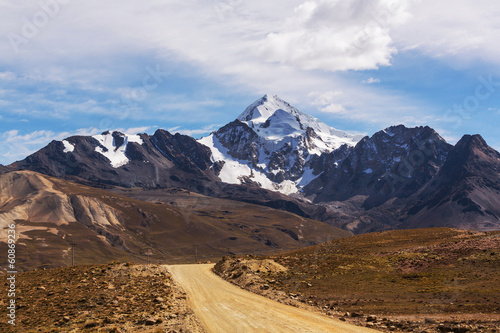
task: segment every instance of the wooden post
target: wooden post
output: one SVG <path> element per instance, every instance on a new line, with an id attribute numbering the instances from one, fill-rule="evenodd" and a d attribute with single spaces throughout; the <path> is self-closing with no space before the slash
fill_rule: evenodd
<path id="1" fill-rule="evenodd" d="M 74 266 L 74 259 L 75 259 L 74 255 L 74 251 L 75 247 L 77 244 L 78 243 L 72 242 L 68 243 L 71 245 L 72 249 L 72 264 L 70 265 Z"/>

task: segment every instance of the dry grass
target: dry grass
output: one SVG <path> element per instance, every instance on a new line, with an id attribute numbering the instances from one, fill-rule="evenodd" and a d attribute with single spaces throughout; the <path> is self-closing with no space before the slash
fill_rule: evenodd
<path id="1" fill-rule="evenodd" d="M 314 296 L 314 302 L 319 304 L 326 303 L 341 307 L 347 311 L 360 311 L 383 314 L 446 313 L 500 313 L 500 233 L 477 233 L 448 229 L 425 229 L 421 230 L 395 231 L 351 237 L 275 257 L 276 261 L 289 268 L 291 272 L 276 277 L 280 280 L 285 291 L 302 293 L 305 297 Z"/>
<path id="2" fill-rule="evenodd" d="M 165 267 L 122 264 L 112 264 L 108 265 L 79 266 L 56 269 L 40 270 L 22 273 L 17 276 L 16 309 L 16 332 L 71 332 L 90 331 L 113 332 L 136 331 L 153 332 L 186 327 L 196 328 L 194 317 L 185 303 L 185 295 L 177 289 Z M 11 326 L 2 321 L 0 325 L 0 331 L 5 332 L 13 331 Z M 2 284 L 1 293 L 6 294 L 6 287 Z M 6 302 L 2 300 L 1 308 L 6 309 Z M 2 316 L 6 319 L 5 310 L 2 310 Z"/>
<path id="3" fill-rule="evenodd" d="M 339 315 L 344 319 L 345 312 L 394 318 L 400 316 L 418 318 L 411 324 L 400 324 L 400 330 L 421 332 L 424 326 L 433 327 L 429 332 L 437 332 L 437 324 L 422 322 L 426 318 L 437 318 L 440 322 L 473 323 L 480 321 L 488 323 L 482 330 L 477 324 L 474 332 L 493 332 L 492 327 L 500 325 L 500 232 L 479 233 L 445 228 L 392 231 L 355 236 L 337 240 L 280 255 L 264 257 L 260 259 L 273 260 L 287 268 L 285 272 L 264 271 L 256 272 L 242 270 L 237 258 L 230 262 L 216 267 L 231 267 L 232 272 L 219 272 L 219 274 L 254 291 L 268 295 L 275 291 L 276 299 L 287 303 L 292 301 L 310 305 L 325 312 Z M 265 287 L 238 283 L 250 280 L 241 275 L 239 271 L 250 276 L 257 275 L 252 281 L 260 281 Z M 381 329 L 392 324 L 378 321 L 376 327 Z"/>

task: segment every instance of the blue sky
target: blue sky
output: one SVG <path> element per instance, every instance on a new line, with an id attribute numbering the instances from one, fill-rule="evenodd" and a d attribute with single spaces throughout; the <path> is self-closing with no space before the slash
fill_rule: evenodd
<path id="1" fill-rule="evenodd" d="M 54 139 L 59 140 L 72 135 L 93 135 L 112 128 L 131 133 L 143 132 L 152 133 L 158 128 L 200 137 L 235 119 L 249 104 L 266 93 L 276 94 L 301 110 L 311 114 L 338 129 L 370 134 L 396 123 L 411 126 L 430 125 L 452 144 L 464 134 L 481 134 L 491 146 L 499 150 L 500 100 L 500 2 L 493 0 L 442 0 L 438 2 L 427 0 L 291 0 L 255 1 L 231 0 L 199 1 L 191 0 L 99 1 L 43 0 L 29 4 L 0 0 L 0 164 L 7 164 L 20 159 L 41 148 Z"/>

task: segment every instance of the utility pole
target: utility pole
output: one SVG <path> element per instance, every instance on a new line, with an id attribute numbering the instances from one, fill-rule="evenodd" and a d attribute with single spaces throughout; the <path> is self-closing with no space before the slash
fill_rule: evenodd
<path id="1" fill-rule="evenodd" d="M 198 246 L 196 243 L 195 248 L 195 263 L 198 264 Z"/>
<path id="2" fill-rule="evenodd" d="M 78 244 L 74 242 L 69 242 L 69 246 L 70 244 L 72 248 L 72 264 L 70 265 L 74 266 L 74 252 L 75 246 Z"/>
<path id="3" fill-rule="evenodd" d="M 151 264 L 150 263 L 150 255 L 154 254 L 153 253 L 152 249 L 153 250 L 151 247 L 149 247 L 145 249 L 145 253 L 143 254 L 147 255 L 147 265 Z"/>

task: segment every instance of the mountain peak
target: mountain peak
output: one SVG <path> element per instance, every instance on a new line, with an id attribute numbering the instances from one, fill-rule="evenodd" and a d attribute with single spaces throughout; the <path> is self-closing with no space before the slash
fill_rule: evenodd
<path id="1" fill-rule="evenodd" d="M 454 148 L 450 153 L 449 159 L 454 161 L 450 165 L 450 167 L 455 167 L 471 161 L 475 162 L 480 161 L 484 163 L 497 163 L 500 158 L 500 154 L 488 145 L 481 135 L 464 135 L 457 143 Z M 443 169 L 447 171 L 447 168 Z"/>
<path id="2" fill-rule="evenodd" d="M 477 134 L 475 135 L 465 135 L 457 142 L 456 147 L 463 147 L 474 148 L 474 147 L 482 149 L 489 147 L 486 142 L 482 137 L 482 136 Z"/>
<path id="3" fill-rule="evenodd" d="M 308 128 L 312 129 L 321 140 L 321 151 L 330 151 L 344 144 L 351 146 L 355 145 L 363 136 L 361 135 L 353 135 L 336 129 L 327 125 L 318 119 L 306 113 L 300 111 L 296 108 L 276 95 L 266 94 L 246 108 L 245 111 L 236 119 L 246 124 L 257 133 L 261 137 L 267 140 L 275 141 L 279 141 L 287 137 L 296 137 L 305 134 Z"/>
<path id="4" fill-rule="evenodd" d="M 222 167 L 218 175 L 223 182 L 239 184 L 254 182 L 267 189 L 284 193 L 295 193 L 318 175 L 313 175 L 314 163 L 323 153 L 330 153 L 342 145 L 353 146 L 361 139 L 361 135 L 352 134 L 337 130 L 327 125 L 318 119 L 306 113 L 300 111 L 282 99 L 275 95 L 266 94 L 247 107 L 243 113 L 234 121 L 224 126 L 210 136 L 198 141 L 212 149 L 213 162 L 218 162 Z"/>
<path id="5" fill-rule="evenodd" d="M 267 94 L 257 100 L 245 109 L 245 110 L 237 119 L 248 124 L 251 128 L 264 123 L 278 110 L 282 110 L 289 113 L 293 113 L 294 112 L 299 113 L 299 111 L 293 107 L 288 103 L 280 98 L 276 95 Z"/>

